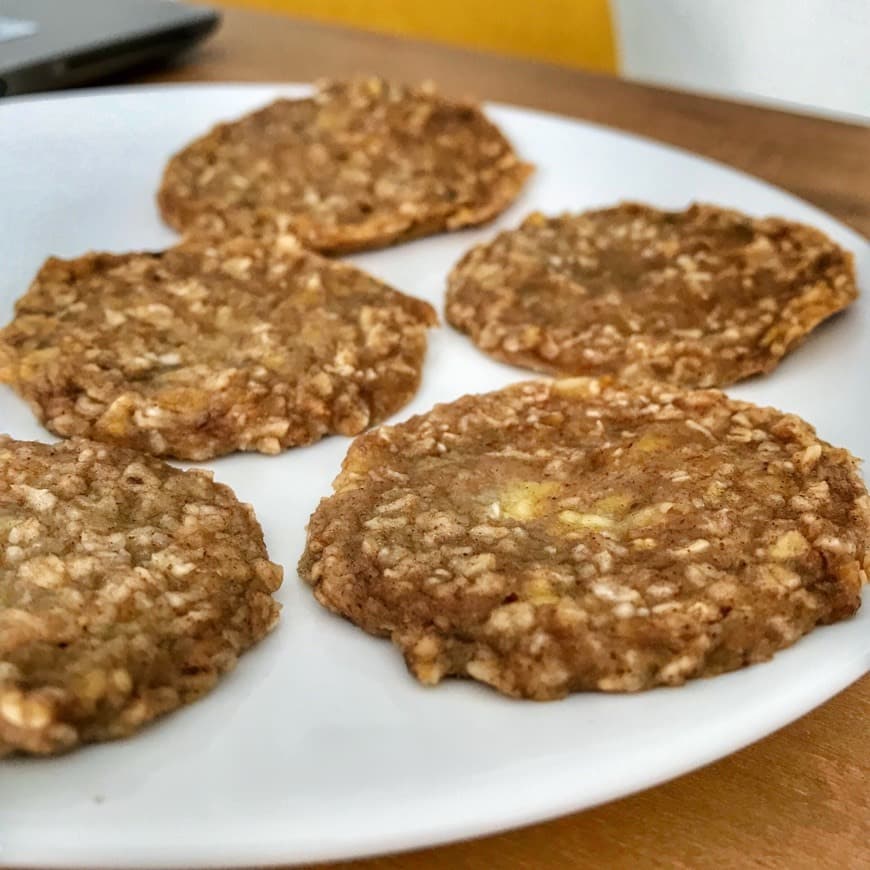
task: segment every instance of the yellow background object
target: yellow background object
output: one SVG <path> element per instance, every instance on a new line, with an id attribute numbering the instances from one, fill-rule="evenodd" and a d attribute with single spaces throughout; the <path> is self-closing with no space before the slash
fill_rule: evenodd
<path id="1" fill-rule="evenodd" d="M 615 40 L 608 0 L 423 0 L 260 0 L 230 0 L 221 5 L 239 6 L 286 13 L 312 19 L 342 24 L 572 65 L 605 72 L 615 72 L 617 68 Z"/>

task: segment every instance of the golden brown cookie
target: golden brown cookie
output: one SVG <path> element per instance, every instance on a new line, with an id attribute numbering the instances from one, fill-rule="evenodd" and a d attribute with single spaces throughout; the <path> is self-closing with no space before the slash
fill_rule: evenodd
<path id="1" fill-rule="evenodd" d="M 626 387 L 600 378 L 526 383 L 485 395 L 468 396 L 395 426 L 377 429 L 353 441 L 331 496 L 322 501 L 312 517 L 300 571 L 321 603 L 373 634 L 390 637 L 419 681 L 433 685 L 448 676 L 468 676 L 513 696 L 550 700 L 580 690 L 634 691 L 720 673 L 767 659 L 818 625 L 848 618 L 860 605 L 860 589 L 870 569 L 870 499 L 851 455 L 818 439 L 812 427 L 795 416 L 733 400 L 716 391 L 684 392 L 658 382 Z"/>
<path id="2" fill-rule="evenodd" d="M 262 534 L 250 506 L 239 503 L 230 488 L 213 482 L 209 472 L 176 470 L 163 462 L 131 451 L 77 438 L 55 445 L 16 441 L 0 435 L 0 755 L 15 751 L 37 754 L 61 753 L 83 743 L 126 737 L 160 715 L 191 702 L 211 689 L 221 674 L 233 668 L 239 655 L 263 637 L 277 623 L 279 606 L 271 596 L 281 583 L 282 569 L 269 561 Z"/>
<path id="3" fill-rule="evenodd" d="M 517 157 L 508 141 L 474 104 L 448 101 L 427 87 L 411 88 L 373 78 L 324 85 L 311 99 L 281 99 L 234 122 L 222 124 L 175 155 L 167 166 L 157 200 L 165 220 L 181 232 L 270 236 L 291 230 L 310 249 L 333 253 L 381 247 L 417 237 L 483 223 L 498 215 L 513 202 L 532 168 Z"/>
<path id="4" fill-rule="evenodd" d="M 556 375 L 616 375 L 625 380 L 652 378 L 687 387 L 724 386 L 752 375 L 770 371 L 822 321 L 857 298 L 853 257 L 815 229 L 776 218 L 757 219 L 709 205 L 694 205 L 684 212 L 669 212 L 638 204 L 623 204 L 613 208 L 554 217 L 532 214 L 521 226 L 469 251 L 450 274 L 446 310 L 448 321 L 466 334 L 485 352 L 505 362 Z"/>
<path id="5" fill-rule="evenodd" d="M 0 332 L 0 379 L 14 386 L 50 430 L 63 436 L 81 435 L 161 455 L 200 460 L 241 449 L 273 454 L 287 447 L 313 442 L 328 433 L 355 434 L 401 408 L 417 391 L 426 347 L 426 330 L 438 320 L 429 304 L 400 293 L 351 266 L 327 260 L 302 249 L 293 237 L 285 236 L 268 243 L 243 239 L 185 242 L 162 253 L 90 254 L 72 261 L 49 259 L 17 306 L 14 320 Z"/>

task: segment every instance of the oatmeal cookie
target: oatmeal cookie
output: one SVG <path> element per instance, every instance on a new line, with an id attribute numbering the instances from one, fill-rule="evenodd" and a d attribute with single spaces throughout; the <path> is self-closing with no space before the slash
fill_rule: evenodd
<path id="1" fill-rule="evenodd" d="M 282 570 L 269 561 L 262 534 L 250 506 L 239 503 L 229 487 L 214 483 L 206 471 L 179 471 L 158 460 L 121 448 L 75 439 L 52 446 L 0 437 L 0 755 L 16 751 L 35 754 L 59 753 L 84 743 L 128 736 L 156 717 L 191 702 L 212 688 L 221 674 L 233 668 L 239 655 L 263 637 L 277 622 L 279 606 L 271 596 L 281 583 Z"/>
<path id="2" fill-rule="evenodd" d="M 0 332 L 0 380 L 12 384 L 51 431 L 62 436 L 84 436 L 161 455 L 200 461 L 236 450 L 255 450 L 269 454 L 314 441 L 329 433 L 356 434 L 402 407 L 418 389 L 426 346 L 426 329 L 438 320 L 429 304 L 398 292 L 355 268 L 306 252 L 291 235 L 266 243 L 240 238 L 221 241 L 189 240 L 162 253 L 109 254 L 96 252 L 71 261 L 49 259 L 17 306 L 14 320 Z"/>
<path id="3" fill-rule="evenodd" d="M 232 123 L 223 123 L 173 157 L 167 166 L 157 200 L 165 220 L 178 231 L 217 234 L 270 235 L 291 231 L 310 249 L 333 253 L 381 247 L 405 240 L 490 221 L 513 202 L 532 168 L 517 157 L 508 141 L 474 104 L 448 101 L 427 87 L 409 88 L 374 78 L 324 85 L 311 99 L 279 100 Z"/>
<path id="4" fill-rule="evenodd" d="M 637 204 L 623 204 L 613 208 L 554 217 L 532 214 L 521 226 L 469 251 L 450 274 L 446 310 L 448 320 L 485 352 L 505 362 L 556 375 L 614 375 L 626 380 L 653 378 L 686 387 L 724 386 L 752 375 L 770 371 L 822 321 L 858 297 L 852 256 L 814 228 L 776 218 L 757 219 L 709 205 L 694 205 L 683 212 L 668 212 Z"/>
<path id="5" fill-rule="evenodd" d="M 602 378 L 520 383 L 498 392 L 462 398 L 400 424 L 371 431 L 353 442 L 331 496 L 323 500 L 312 517 L 300 571 L 322 604 L 373 634 L 391 637 L 417 679 L 431 685 L 448 676 L 468 676 L 512 696 L 549 700 L 580 690 L 634 691 L 720 673 L 767 659 L 818 625 L 847 618 L 856 611 L 870 564 L 870 499 L 851 455 L 818 439 L 812 427 L 795 416 L 729 399 L 718 391 L 681 391 L 659 382 L 627 387 Z"/>

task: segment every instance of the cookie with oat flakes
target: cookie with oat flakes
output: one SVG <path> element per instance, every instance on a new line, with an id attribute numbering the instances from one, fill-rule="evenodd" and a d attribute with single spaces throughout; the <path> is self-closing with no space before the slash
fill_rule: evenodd
<path id="1" fill-rule="evenodd" d="M 300 571 L 321 604 L 375 635 L 390 637 L 419 681 L 433 685 L 449 675 L 474 678 L 512 696 L 545 700 L 584 690 L 635 691 L 717 674 L 767 659 L 818 625 L 845 619 L 856 611 L 870 564 L 870 499 L 851 455 L 818 439 L 810 426 L 795 416 L 733 400 L 716 391 L 682 391 L 658 382 L 631 387 L 604 379 L 521 383 L 491 394 L 467 396 L 397 425 L 371 431 L 353 442 L 333 490 L 312 515 Z"/>
<path id="2" fill-rule="evenodd" d="M 431 87 L 411 88 L 376 78 L 323 84 L 311 99 L 279 100 L 236 121 L 222 124 L 175 155 L 167 166 L 157 200 L 165 220 L 180 232 L 225 235 L 272 235 L 290 230 L 310 249 L 333 253 L 381 247 L 410 239 L 488 222 L 509 206 L 517 196 L 532 168 L 517 157 L 509 142 L 474 104 L 443 99 Z"/>
<path id="3" fill-rule="evenodd" d="M 79 439 L 49 445 L 0 437 L 0 753 L 55 754 L 82 744 L 128 736 L 158 716 L 198 699 L 277 623 L 279 607 L 272 596 L 281 583 L 282 569 L 270 561 L 253 511 L 204 471 L 180 471 L 159 460 L 129 450 Z"/>
<path id="4" fill-rule="evenodd" d="M 267 243 L 246 239 L 186 241 L 161 253 L 89 254 L 72 261 L 48 260 L 16 307 L 14 320 L 0 332 L 0 379 L 16 388 L 52 432 L 62 436 L 84 436 L 164 456 L 201 460 L 242 449 L 274 454 L 288 447 L 310 443 L 329 433 L 356 434 L 401 408 L 417 392 L 426 345 L 426 329 L 438 322 L 431 305 L 398 292 L 356 268 L 306 252 L 291 235 Z"/>
<path id="5" fill-rule="evenodd" d="M 852 256 L 814 228 L 775 218 L 757 219 L 709 205 L 694 205 L 685 211 L 669 212 L 629 202 L 609 209 L 550 217 L 533 213 L 521 226 L 469 251 L 450 274 L 446 310 L 448 320 L 485 352 L 505 362 L 556 375 L 617 376 L 624 380 L 652 378 L 687 387 L 724 386 L 753 375 L 770 371 L 820 323 L 858 297 Z"/>

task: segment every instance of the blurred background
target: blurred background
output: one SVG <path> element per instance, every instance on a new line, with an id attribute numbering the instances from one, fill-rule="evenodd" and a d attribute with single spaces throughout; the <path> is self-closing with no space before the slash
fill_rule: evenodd
<path id="1" fill-rule="evenodd" d="M 411 0 L 212 0 L 212 5 L 259 9 L 566 64 L 646 82 L 870 124 L 870 0 L 437 0 L 433 3 Z"/>

